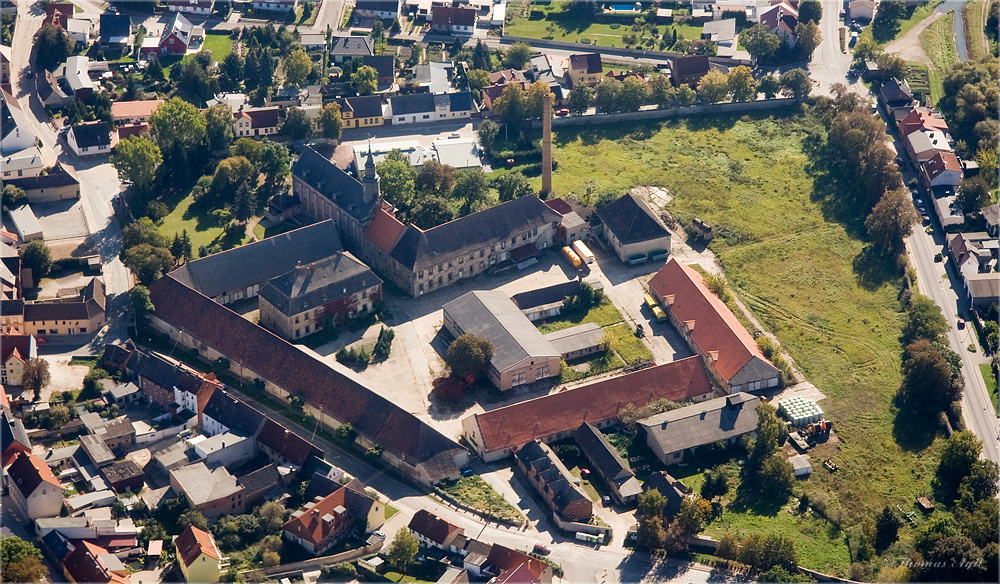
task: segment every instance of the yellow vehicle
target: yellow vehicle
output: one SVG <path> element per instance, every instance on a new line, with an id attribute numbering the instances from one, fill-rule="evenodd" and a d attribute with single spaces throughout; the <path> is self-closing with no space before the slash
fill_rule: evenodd
<path id="1" fill-rule="evenodd" d="M 595 262 L 595 256 L 589 249 L 584 242 L 580 240 L 575 240 L 572 245 L 573 251 L 584 261 L 589 264 Z"/>
<path id="2" fill-rule="evenodd" d="M 667 316 L 663 310 L 657 305 L 652 308 L 652 311 L 658 322 L 663 322 L 667 320 Z"/>
<path id="3" fill-rule="evenodd" d="M 657 307 L 658 305 L 654 298 L 649 293 L 645 293 L 644 298 L 645 303 L 650 309 Z"/>
<path id="4" fill-rule="evenodd" d="M 566 258 L 574 267 L 578 268 L 582 265 L 582 261 L 580 257 L 568 246 L 564 246 L 562 249 L 562 253 Z"/>

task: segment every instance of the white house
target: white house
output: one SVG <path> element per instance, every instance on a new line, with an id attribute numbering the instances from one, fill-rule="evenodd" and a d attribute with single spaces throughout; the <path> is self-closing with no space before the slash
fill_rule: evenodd
<path id="1" fill-rule="evenodd" d="M 117 146 L 119 139 L 116 131 L 112 131 L 106 122 L 100 121 L 93 121 L 72 126 L 67 134 L 67 141 L 70 147 L 77 156 L 90 156 L 108 154 Z"/>

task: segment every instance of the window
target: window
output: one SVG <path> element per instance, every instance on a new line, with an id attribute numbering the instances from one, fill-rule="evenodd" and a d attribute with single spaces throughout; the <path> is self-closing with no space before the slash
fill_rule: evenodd
<path id="1" fill-rule="evenodd" d="M 57 329 L 49 329 L 49 334 L 51 334 L 56 335 L 54 334 L 59 334 Z"/>

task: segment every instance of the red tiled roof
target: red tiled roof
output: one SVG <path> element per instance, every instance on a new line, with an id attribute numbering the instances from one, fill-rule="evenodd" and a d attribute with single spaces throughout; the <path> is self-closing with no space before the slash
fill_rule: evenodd
<path id="1" fill-rule="evenodd" d="M 561 215 L 565 215 L 573 211 L 572 207 L 564 200 L 560 198 L 554 199 L 547 199 L 545 202 L 546 205 Z"/>
<path id="2" fill-rule="evenodd" d="M 286 460 L 301 467 L 310 454 L 323 455 L 320 450 L 304 439 L 280 424 L 268 418 L 257 437 L 257 442 L 266 446 L 276 452 Z"/>
<path id="3" fill-rule="evenodd" d="M 190 525 L 175 539 L 175 544 L 178 556 L 183 561 L 185 565 L 189 566 L 203 554 L 217 560 L 221 559 L 221 555 L 210 533 Z"/>
<path id="4" fill-rule="evenodd" d="M 924 171 L 929 177 L 933 177 L 945 170 L 957 172 L 962 172 L 962 166 L 956 155 L 952 152 L 937 152 L 932 158 L 925 163 Z"/>
<path id="5" fill-rule="evenodd" d="M 947 131 L 949 128 L 946 121 L 941 118 L 934 115 L 931 110 L 924 108 L 915 108 L 898 124 L 899 134 L 902 136 L 907 136 L 914 132 L 922 129 L 941 130 Z"/>
<path id="6" fill-rule="evenodd" d="M 536 579 L 540 579 L 544 571 L 548 568 L 547 564 L 520 551 L 508 548 L 499 544 L 493 544 L 489 555 L 486 564 L 498 568 L 500 572 L 511 570 L 515 570 L 522 566 L 527 566 L 531 573 Z"/>
<path id="7" fill-rule="evenodd" d="M 381 208 L 376 211 L 374 218 L 364 233 L 365 238 L 385 253 L 390 254 L 405 230 L 405 225 L 388 212 Z"/>
<path id="8" fill-rule="evenodd" d="M 464 533 L 464 529 L 452 524 L 435 514 L 423 509 L 416 512 L 408 525 L 409 529 L 441 545 L 445 545 L 459 533 Z"/>
<path id="9" fill-rule="evenodd" d="M 0 337 L 0 363 L 5 364 L 11 356 L 16 354 L 21 361 L 26 361 L 30 355 L 31 335 L 10 334 Z"/>
<path id="10" fill-rule="evenodd" d="M 19 452 L 14 455 L 13 461 L 7 471 L 10 482 L 17 487 L 26 498 L 32 494 L 43 482 L 58 488 L 62 486 L 46 463 L 31 453 Z"/>
<path id="11" fill-rule="evenodd" d="M 121 584 L 132 584 L 129 578 L 111 572 L 98 556 L 106 555 L 110 553 L 105 549 L 86 541 L 81 541 L 73 551 L 63 561 L 63 567 L 71 580 L 78 583 Z"/>
<path id="12" fill-rule="evenodd" d="M 123 140 L 127 138 L 144 134 L 149 131 L 149 124 L 144 122 L 143 123 L 133 124 L 125 124 L 117 126 L 116 130 L 118 131 L 119 140 Z"/>
<path id="13" fill-rule="evenodd" d="M 712 387 L 699 357 L 694 356 L 632 373 L 500 408 L 475 416 L 483 437 L 485 449 L 491 452 L 513 447 L 517 448 L 533 440 L 576 429 L 584 422 L 597 423 L 615 417 L 621 408 L 631 403 L 639 406 L 663 398 L 678 402 L 711 392 Z"/>
<path id="14" fill-rule="evenodd" d="M 536 584 L 540 581 L 532 572 L 530 568 L 527 564 L 521 564 L 514 569 L 503 571 L 495 580 L 495 584 Z"/>
<path id="15" fill-rule="evenodd" d="M 247 109 L 237 113 L 236 118 L 245 117 L 251 120 L 251 127 L 256 128 L 262 128 L 277 127 L 279 120 L 279 108 L 275 107 L 271 108 Z"/>
<path id="16" fill-rule="evenodd" d="M 308 509 L 302 508 L 303 513 L 297 517 L 292 517 L 283 526 L 283 530 L 292 534 L 297 537 L 310 542 L 315 546 L 321 543 L 332 533 L 342 528 L 344 522 L 350 522 L 354 520 L 346 510 L 346 487 L 341 487 L 336 491 L 316 502 L 314 506 Z M 334 511 L 338 506 L 344 509 L 343 515 L 337 515 Z M 322 518 L 328 515 L 332 516 L 334 521 L 328 522 Z"/>
<path id="17" fill-rule="evenodd" d="M 0 383 L 0 405 L 1 405 L 7 408 L 10 408 L 9 398 L 7 394 L 4 386 Z"/>
<path id="18" fill-rule="evenodd" d="M 727 382 L 754 357 L 764 358 L 755 341 L 722 300 L 708 289 L 699 273 L 672 257 L 667 263 L 649 282 L 650 289 L 667 307 L 673 317 L 679 322 L 690 323 L 693 329 L 689 334 L 704 354 L 712 354 L 714 368 Z"/>
<path id="19" fill-rule="evenodd" d="M 117 101 L 112 104 L 111 111 L 113 118 L 117 119 L 121 118 L 144 117 L 149 117 L 158 106 L 164 102 L 164 100 L 143 100 L 139 101 Z"/>

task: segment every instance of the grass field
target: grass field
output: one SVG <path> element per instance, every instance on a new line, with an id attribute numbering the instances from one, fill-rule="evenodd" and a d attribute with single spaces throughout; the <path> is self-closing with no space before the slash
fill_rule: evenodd
<path id="1" fill-rule="evenodd" d="M 932 14 L 936 6 L 940 4 L 944 0 L 933 0 L 930 2 L 917 5 L 909 17 L 900 21 L 900 29 L 893 39 L 888 39 L 883 42 L 888 42 L 900 38 L 920 22 Z M 859 36 L 863 38 L 872 38 L 871 26 L 866 26 Z"/>
<path id="2" fill-rule="evenodd" d="M 640 359 L 652 359 L 652 354 L 639 338 L 636 337 L 631 327 L 625 323 L 621 323 L 606 328 L 606 333 L 612 340 L 612 344 L 619 355 L 625 362 L 630 363 Z"/>
<path id="3" fill-rule="evenodd" d="M 549 319 L 538 325 L 538 329 L 543 334 L 565 329 L 585 323 L 592 322 L 603 327 L 618 323 L 624 320 L 618 310 L 606 297 L 599 305 L 594 306 L 586 312 L 576 311 L 565 313 L 554 319 Z"/>
<path id="4" fill-rule="evenodd" d="M 973 0 L 965 4 L 962 9 L 963 24 L 966 36 L 968 56 L 970 60 L 976 60 L 988 54 L 989 50 L 988 42 L 984 45 L 982 32 L 985 26 L 983 19 L 984 14 L 983 7 L 985 0 Z"/>
<path id="5" fill-rule="evenodd" d="M 220 62 L 232 51 L 232 40 L 228 34 L 207 33 L 206 35 L 202 50 L 210 50 L 215 60 Z"/>
<path id="6" fill-rule="evenodd" d="M 927 27 L 919 36 L 921 46 L 931 61 L 933 66 L 930 71 L 930 82 L 932 102 L 936 104 L 944 96 L 943 83 L 942 79 L 944 75 L 958 60 L 952 30 L 954 18 L 954 13 L 948 13 Z"/>
<path id="7" fill-rule="evenodd" d="M 696 216 L 716 225 L 718 235 L 711 246 L 724 263 L 731 288 L 778 337 L 808 378 L 829 398 L 820 403 L 834 422 L 839 442 L 833 455 L 841 468 L 837 474 L 814 475 L 809 488 L 828 493 L 831 509 L 839 509 L 848 523 L 864 518 L 887 503 L 910 507 L 915 496 L 929 493 L 937 446 L 932 437 L 897 423 L 892 400 L 899 385 L 901 319 L 897 281 L 880 282 L 855 272 L 865 244 L 857 238 L 858 226 L 837 223 L 822 203 L 806 168 L 810 161 L 804 150 L 816 123 L 792 114 L 783 118 L 700 118 L 655 124 L 603 126 L 561 130 L 555 136 L 555 156 L 560 162 L 552 183 L 558 196 L 582 196 L 588 185 L 623 192 L 635 184 L 667 187 L 674 197 L 669 209 L 684 223 Z M 760 518 L 763 525 L 773 522 L 776 529 L 789 529 L 787 517 Z"/>
<path id="8" fill-rule="evenodd" d="M 1000 407 L 998 407 L 998 390 L 997 379 L 992 370 L 989 364 L 980 364 L 981 373 L 992 401 L 993 405 L 995 411 L 1000 411 Z"/>
<path id="9" fill-rule="evenodd" d="M 193 254 L 197 255 L 198 251 L 201 246 L 207 247 L 216 242 L 221 242 L 224 236 L 224 231 L 210 215 L 210 209 L 194 203 L 193 197 L 189 194 L 177 204 L 170 213 L 166 216 L 158 227 L 158 231 L 165 236 L 172 239 L 175 233 L 180 234 L 186 229 L 191 240 Z M 247 238 L 243 238 L 239 241 L 230 243 L 238 244 L 245 243 Z"/>
<path id="10" fill-rule="evenodd" d="M 498 517 L 515 521 L 521 518 L 521 513 L 507 501 L 479 476 L 461 477 L 453 483 L 441 486 L 442 490 L 457 500 L 475 509 L 485 512 L 489 512 Z"/>

